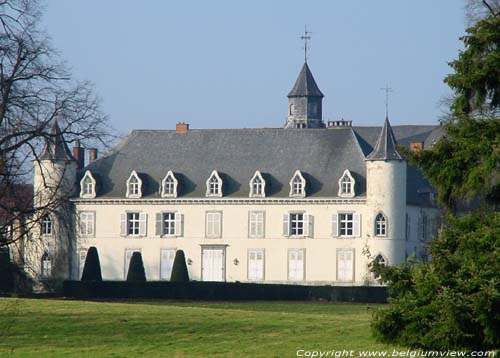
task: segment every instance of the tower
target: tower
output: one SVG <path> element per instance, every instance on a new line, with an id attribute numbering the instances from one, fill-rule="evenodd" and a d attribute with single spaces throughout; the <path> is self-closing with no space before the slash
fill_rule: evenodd
<path id="1" fill-rule="evenodd" d="M 324 96 L 320 90 L 308 66 L 307 62 L 305 62 L 292 89 L 288 95 L 288 117 L 284 128 L 319 128 L 324 127 L 322 119 L 322 100 Z"/>
<path id="2" fill-rule="evenodd" d="M 385 216 L 388 227 L 386 238 L 381 240 L 375 239 L 370 252 L 374 255 L 381 254 L 387 258 L 389 264 L 397 264 L 403 262 L 405 258 L 405 235 L 406 213 L 406 185 L 407 165 L 406 161 L 398 151 L 396 141 L 387 116 L 373 151 L 366 157 L 367 203 L 373 213 L 372 221 L 379 212 Z"/>

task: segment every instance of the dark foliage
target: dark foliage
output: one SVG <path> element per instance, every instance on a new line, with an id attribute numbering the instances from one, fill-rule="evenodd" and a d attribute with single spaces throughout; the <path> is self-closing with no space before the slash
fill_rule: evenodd
<path id="1" fill-rule="evenodd" d="M 176 253 L 174 260 L 171 277 L 170 280 L 172 282 L 189 282 L 189 277 L 188 270 L 186 264 L 185 255 L 183 251 L 184 250 L 177 250 Z"/>
<path id="2" fill-rule="evenodd" d="M 0 292 L 10 292 L 14 290 L 14 276 L 16 268 L 14 264 L 11 262 L 9 252 L 7 249 L 0 249 Z"/>
<path id="3" fill-rule="evenodd" d="M 146 282 L 146 277 L 143 263 L 142 256 L 140 252 L 134 252 L 131 258 L 126 281 L 131 282 Z"/>
<path id="4" fill-rule="evenodd" d="M 98 252 L 96 247 L 90 247 L 88 250 L 81 279 L 81 281 L 102 281 L 102 277 L 99 257 Z"/>

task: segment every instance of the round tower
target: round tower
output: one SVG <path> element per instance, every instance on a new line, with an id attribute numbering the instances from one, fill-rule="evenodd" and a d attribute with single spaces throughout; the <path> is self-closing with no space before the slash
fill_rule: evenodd
<path id="1" fill-rule="evenodd" d="M 367 204 L 372 214 L 369 218 L 371 225 L 374 229 L 370 231 L 375 233 L 374 238 L 371 242 L 370 251 L 373 256 L 380 254 L 385 257 L 389 264 L 399 264 L 405 260 L 406 209 L 406 185 L 407 163 L 397 149 L 393 132 L 387 117 L 373 151 L 366 157 Z M 385 235 L 376 235 L 376 225 L 375 219 L 380 212 L 385 216 L 386 230 Z"/>

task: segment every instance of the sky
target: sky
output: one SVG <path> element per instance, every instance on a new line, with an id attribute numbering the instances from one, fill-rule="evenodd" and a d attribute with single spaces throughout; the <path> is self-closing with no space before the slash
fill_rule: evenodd
<path id="1" fill-rule="evenodd" d="M 452 71 L 447 63 L 457 58 L 462 45 L 459 39 L 465 32 L 463 0 L 378 0 L 326 0 L 322 1 L 268 0 L 237 1 L 233 0 L 183 1 L 80 0 L 76 1 L 48 0 L 43 25 L 77 80 L 90 80 L 102 101 L 102 109 L 109 117 L 112 125 L 121 135 L 133 129 L 174 129 L 177 122 L 187 122 L 194 128 L 228 128 L 279 127 L 284 124 L 287 112 L 287 93 L 292 87 L 304 61 L 303 43 L 300 38 L 306 24 L 311 34 L 308 63 L 320 88 L 325 95 L 323 102 L 323 119 L 351 119 L 354 125 L 381 125 L 385 116 L 385 94 L 382 88 L 388 84 L 392 89 L 389 99 L 389 116 L 392 124 L 436 124 L 443 111 L 440 100 L 451 93 L 442 79 Z"/>

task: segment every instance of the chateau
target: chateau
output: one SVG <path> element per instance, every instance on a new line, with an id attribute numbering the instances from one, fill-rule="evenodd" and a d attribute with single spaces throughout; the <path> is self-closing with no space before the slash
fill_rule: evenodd
<path id="1" fill-rule="evenodd" d="M 141 251 L 148 280 L 169 280 L 176 249 L 184 250 L 191 280 L 275 283 L 352 285 L 378 284 L 367 268 L 372 259 L 391 265 L 401 263 L 409 256 L 422 257 L 425 243 L 438 228 L 439 212 L 434 202 L 434 192 L 417 168 L 410 166 L 400 152 L 398 146 L 419 150 L 432 145 L 441 134 L 440 126 L 424 125 L 391 126 L 387 117 L 380 127 L 356 127 L 349 121 L 324 121 L 322 117 L 322 94 L 308 66 L 305 62 L 288 97 L 287 120 L 283 128 L 221 129 L 191 129 L 187 123 L 179 123 L 174 130 L 134 130 L 106 156 L 97 159 L 97 150 L 90 150 L 88 164 L 84 160 L 85 151 L 77 145 L 70 151 L 56 121 L 52 129 L 57 139 L 47 142 L 35 166 L 35 205 L 42 205 L 46 195 L 71 194 L 71 199 L 56 212 L 41 218 L 40 227 L 31 234 L 43 242 L 28 259 L 38 279 L 79 279 L 88 248 L 94 245 L 98 250 L 104 280 L 125 280 L 132 252 Z"/>

